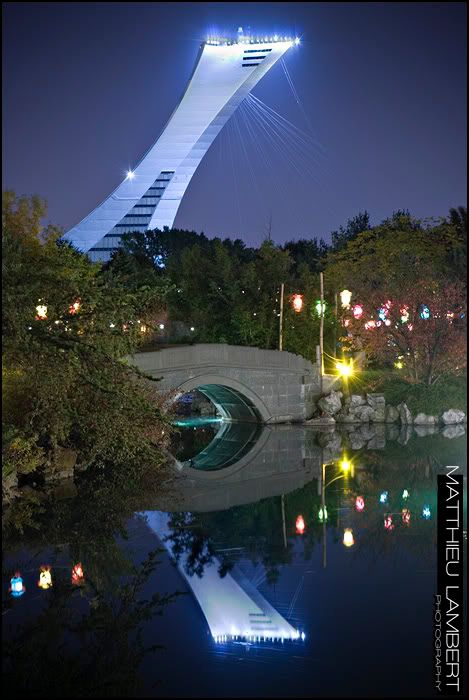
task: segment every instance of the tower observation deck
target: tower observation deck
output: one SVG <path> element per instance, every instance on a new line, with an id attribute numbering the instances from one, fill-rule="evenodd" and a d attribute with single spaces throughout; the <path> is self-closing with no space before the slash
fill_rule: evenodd
<path id="1" fill-rule="evenodd" d="M 192 75 L 180 101 L 159 137 L 139 163 L 109 197 L 63 236 L 78 249 L 89 254 L 92 260 L 107 261 L 119 246 L 122 234 L 129 232 L 144 232 L 149 229 L 172 227 L 180 204 L 192 177 L 205 154 L 224 125 L 258 82 L 289 48 L 299 43 L 299 39 L 278 36 L 259 39 L 244 35 L 240 28 L 236 40 L 215 38 L 205 41 L 201 46 Z"/>

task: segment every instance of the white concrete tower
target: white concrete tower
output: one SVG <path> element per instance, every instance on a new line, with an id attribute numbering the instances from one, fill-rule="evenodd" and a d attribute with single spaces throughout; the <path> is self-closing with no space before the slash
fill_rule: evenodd
<path id="1" fill-rule="evenodd" d="M 131 231 L 143 232 L 150 229 L 172 226 L 182 199 L 191 179 L 203 157 L 219 132 L 243 100 L 266 73 L 298 39 L 279 37 L 256 39 L 245 35 L 240 26 L 237 41 L 215 38 L 210 39 L 202 44 L 194 70 L 183 96 L 158 139 L 135 168 L 108 198 L 63 236 L 80 250 L 88 253 L 93 260 L 109 260 L 113 251 L 119 247 L 121 234 Z"/>

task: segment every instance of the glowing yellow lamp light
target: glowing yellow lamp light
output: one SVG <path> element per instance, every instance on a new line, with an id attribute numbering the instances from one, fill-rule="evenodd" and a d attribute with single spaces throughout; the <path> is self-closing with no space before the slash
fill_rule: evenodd
<path id="1" fill-rule="evenodd" d="M 292 305 L 296 313 L 302 312 L 301 311 L 303 307 L 303 295 L 299 294 L 294 294 L 292 297 Z"/>
<path id="2" fill-rule="evenodd" d="M 81 563 L 78 563 L 73 567 L 71 577 L 71 581 L 73 585 L 83 585 L 84 583 L 84 574 L 83 569 Z"/>
<path id="3" fill-rule="evenodd" d="M 344 362 L 337 362 L 336 364 L 336 368 L 340 376 L 344 377 L 348 377 L 352 376 L 353 372 L 353 363 L 351 360 L 349 364 L 347 364 Z"/>
<path id="4" fill-rule="evenodd" d="M 47 306 L 43 304 L 40 304 L 36 306 L 36 320 L 46 320 L 47 318 Z"/>
<path id="5" fill-rule="evenodd" d="M 297 535 L 298 534 L 304 534 L 305 528 L 305 523 L 304 519 L 302 515 L 299 515 L 296 519 L 295 526 Z"/>
<path id="6" fill-rule="evenodd" d="M 352 530 L 350 528 L 346 528 L 344 531 L 343 542 L 344 546 L 349 547 L 353 546 L 355 542 Z"/>
<path id="7" fill-rule="evenodd" d="M 343 308 L 349 308 L 352 295 L 352 292 L 346 289 L 344 289 L 340 294 L 341 304 Z"/>
<path id="8" fill-rule="evenodd" d="M 345 459 L 340 462 L 340 466 L 343 472 L 347 473 L 350 471 L 352 464 L 351 466 L 351 462 L 346 459 Z"/>
<path id="9" fill-rule="evenodd" d="M 42 566 L 40 569 L 40 575 L 38 585 L 41 589 L 46 590 L 52 587 L 52 578 L 51 574 L 50 567 L 46 566 Z"/>
<path id="10" fill-rule="evenodd" d="M 403 365 L 402 361 L 398 360 L 400 361 L 395 362 L 394 366 L 398 369 L 403 369 L 404 365 Z"/>

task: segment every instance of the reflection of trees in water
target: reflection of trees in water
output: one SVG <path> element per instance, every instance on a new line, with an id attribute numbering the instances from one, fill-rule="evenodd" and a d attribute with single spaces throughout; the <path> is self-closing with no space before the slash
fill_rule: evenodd
<path id="1" fill-rule="evenodd" d="M 170 516 L 169 525 L 171 532 L 167 540 L 177 561 L 186 556 L 184 567 L 187 574 L 202 577 L 205 567 L 216 559 L 219 563 L 219 572 L 222 577 L 231 569 L 240 556 L 247 558 L 255 565 L 261 563 L 265 568 L 267 581 L 273 583 L 279 578 L 281 566 L 292 562 L 295 533 L 295 521 L 298 514 L 302 513 L 307 523 L 306 533 L 302 536 L 304 557 L 309 560 L 322 532 L 322 526 L 316 521 L 321 499 L 317 492 L 317 481 L 313 480 L 304 487 L 284 496 L 287 547 L 284 540 L 281 496 L 265 499 L 256 503 L 235 507 L 228 510 L 210 513 L 174 513 Z M 333 524 L 337 516 L 336 495 L 331 495 L 331 520 Z"/>
<path id="2" fill-rule="evenodd" d="M 436 470 L 440 463 L 434 455 L 418 456 L 408 454 L 404 465 L 401 447 L 401 459 L 396 461 L 396 455 L 376 452 L 364 452 L 354 458 L 356 477 L 338 481 L 325 491 L 328 515 L 327 530 L 338 545 L 342 540 L 344 527 L 352 527 L 355 533 L 359 532 L 359 546 L 354 548 L 352 556 L 365 557 L 372 563 L 384 558 L 391 564 L 406 553 L 416 556 L 423 565 L 433 566 L 436 538 Z M 240 558 L 249 559 L 253 565 L 264 565 L 267 580 L 272 583 L 278 579 L 282 565 L 292 563 L 294 543 L 301 539 L 303 559 L 309 560 L 318 544 L 322 543 L 324 530 L 318 516 L 321 500 L 317 487 L 317 480 L 313 480 L 304 487 L 284 496 L 286 548 L 284 541 L 281 496 L 219 512 L 207 513 L 174 513 L 170 516 L 168 541 L 177 560 L 185 556 L 184 568 L 188 575 L 202 576 L 205 567 L 217 559 L 220 575 L 224 576 Z M 302 536 L 295 535 L 295 519 L 302 514 L 307 528 Z M 384 517 L 385 513 L 393 513 L 395 529 L 390 533 L 384 529 Z M 355 499 L 359 494 L 365 498 L 365 510 L 362 514 L 355 511 Z M 432 520 L 427 521 L 420 517 L 424 504 L 430 504 L 433 514 Z M 402 524 L 402 510 L 405 506 L 412 512 L 409 526 Z M 389 491 L 389 504 L 380 506 L 379 495 L 384 490 Z M 338 475 L 339 467 L 328 470 L 328 481 Z M 401 498 L 404 488 L 410 491 L 410 498 L 406 500 Z"/>
<path id="3" fill-rule="evenodd" d="M 8 617 L 4 618 L 3 655 L 4 687 L 22 697 L 123 697 L 134 696 L 139 693 L 138 673 L 140 665 L 145 655 L 160 648 L 156 646 L 147 647 L 144 643 L 142 625 L 156 615 L 161 615 L 166 605 L 174 600 L 178 594 L 162 595 L 155 593 L 148 599 L 143 599 L 142 590 L 158 563 L 155 551 L 150 553 L 127 583 L 118 587 L 111 595 L 96 590 L 89 582 L 79 590 L 72 588 L 69 581 L 56 575 L 53 588 L 47 594 L 48 603 L 33 620 L 9 629 Z"/>

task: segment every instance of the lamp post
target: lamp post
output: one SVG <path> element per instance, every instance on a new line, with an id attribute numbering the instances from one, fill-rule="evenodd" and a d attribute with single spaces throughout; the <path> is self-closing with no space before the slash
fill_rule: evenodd
<path id="1" fill-rule="evenodd" d="M 323 272 L 320 272 L 320 301 L 321 305 L 320 312 L 320 391 L 322 395 L 323 389 L 324 362 L 324 345 L 323 341 L 324 329 L 324 287 Z"/>
<path id="2" fill-rule="evenodd" d="M 280 305 L 279 328 L 279 351 L 283 351 L 283 317 L 284 295 L 284 284 L 282 281 L 280 292 Z"/>

